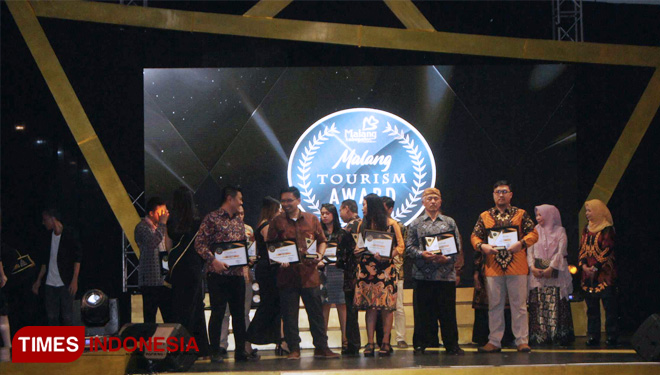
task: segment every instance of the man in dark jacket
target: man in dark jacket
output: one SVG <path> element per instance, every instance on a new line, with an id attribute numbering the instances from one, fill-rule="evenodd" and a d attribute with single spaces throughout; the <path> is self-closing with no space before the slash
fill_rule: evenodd
<path id="1" fill-rule="evenodd" d="M 73 300 L 78 288 L 78 278 L 82 256 L 82 250 L 77 236 L 72 228 L 64 226 L 60 220 L 60 215 L 56 209 L 47 209 L 42 212 L 43 224 L 50 234 L 45 240 L 41 249 L 45 254 L 45 249 L 49 246 L 48 257 L 44 256 L 39 259 L 40 269 L 39 274 L 32 288 L 33 294 L 37 294 L 45 275 L 44 297 L 49 325 L 72 325 Z"/>

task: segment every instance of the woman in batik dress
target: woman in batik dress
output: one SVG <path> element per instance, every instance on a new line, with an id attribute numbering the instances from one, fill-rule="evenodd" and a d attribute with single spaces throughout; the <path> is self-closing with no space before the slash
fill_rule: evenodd
<path id="1" fill-rule="evenodd" d="M 555 344 L 566 345 L 574 341 L 574 332 L 570 304 L 568 297 L 573 291 L 572 278 L 568 270 L 567 255 L 567 239 L 566 232 L 562 225 L 560 214 L 557 208 L 551 205 L 540 205 L 535 208 L 537 224 L 535 229 L 539 235 L 539 241 L 528 249 L 527 256 L 530 273 L 528 280 L 529 296 L 529 342 L 533 345 Z"/>
<path id="2" fill-rule="evenodd" d="M 607 346 L 616 346 L 618 339 L 618 307 L 616 296 L 615 282 L 617 277 L 615 266 L 615 258 L 614 247 L 615 232 L 611 213 L 607 207 L 602 201 L 596 199 L 585 202 L 586 216 L 588 223 L 583 231 L 580 243 L 579 262 L 582 272 L 581 287 L 585 295 L 588 322 L 587 327 L 588 339 L 586 343 L 589 346 L 599 345 L 601 324 L 600 313 L 600 301 L 602 300 L 606 316 Z"/>
<path id="3" fill-rule="evenodd" d="M 397 290 L 396 281 L 397 272 L 393 260 L 396 255 L 402 253 L 405 245 L 399 226 L 395 221 L 387 216 L 381 198 L 375 194 L 369 194 L 364 198 L 363 205 L 364 219 L 357 231 L 365 238 L 365 230 L 387 231 L 396 234 L 393 243 L 392 255 L 389 259 L 356 247 L 355 253 L 358 258 L 357 283 L 355 293 L 354 303 L 357 309 L 366 311 L 366 319 L 368 342 L 363 354 L 367 356 L 373 356 L 375 349 L 374 338 L 377 316 L 380 312 L 383 323 L 383 343 L 380 348 L 379 356 L 390 356 L 390 336 L 393 320 L 393 313 L 396 309 Z"/>

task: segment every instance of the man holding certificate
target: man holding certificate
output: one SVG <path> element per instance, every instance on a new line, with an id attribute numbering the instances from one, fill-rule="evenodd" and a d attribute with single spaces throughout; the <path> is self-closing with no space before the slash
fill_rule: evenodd
<path id="1" fill-rule="evenodd" d="M 284 330 L 284 337 L 290 351 L 288 358 L 293 360 L 300 359 L 300 340 L 298 323 L 299 309 L 299 301 L 301 297 L 309 319 L 310 330 L 315 348 L 314 358 L 338 358 L 338 354 L 331 351 L 328 347 L 322 305 L 319 274 L 317 270 L 317 265 L 324 255 L 326 247 L 326 239 L 319 221 L 315 215 L 300 211 L 300 191 L 293 186 L 282 190 L 280 195 L 283 212 L 274 217 L 270 223 L 267 236 L 269 244 L 269 256 L 273 262 L 272 253 L 286 253 L 288 248 L 293 248 L 295 257 L 291 257 L 289 262 L 279 261 L 281 265 L 276 279 L 280 294 L 280 301 Z"/>
<path id="2" fill-rule="evenodd" d="M 246 329 L 245 322 L 245 280 L 244 275 L 247 265 L 246 233 L 243 221 L 238 214 L 239 208 L 243 205 L 241 189 L 227 185 L 222 191 L 221 198 L 222 204 L 219 209 L 208 214 L 202 222 L 195 241 L 195 249 L 205 261 L 205 269 L 211 305 L 211 314 L 208 327 L 211 357 L 211 362 L 222 362 L 222 357 L 220 353 L 220 339 L 222 323 L 227 303 L 231 312 L 233 332 L 235 341 L 235 361 L 245 361 L 259 358 L 255 353 L 249 354 L 245 352 Z"/>
<path id="3" fill-rule="evenodd" d="M 414 327 L 413 342 L 415 353 L 423 354 L 425 349 L 437 341 L 437 327 L 436 320 L 440 323 L 442 338 L 447 354 L 461 355 L 465 352 L 458 346 L 458 333 L 456 315 L 456 286 L 460 281 L 460 274 L 464 261 L 460 234 L 454 219 L 439 213 L 442 201 L 440 191 L 435 188 L 428 188 L 423 191 L 422 201 L 426 211 L 410 224 L 406 241 L 406 255 L 413 260 L 413 277 L 415 281 L 414 296 Z"/>
<path id="4" fill-rule="evenodd" d="M 484 353 L 501 352 L 501 342 L 505 328 L 504 317 L 505 299 L 508 293 L 512 319 L 512 328 L 518 352 L 531 352 L 528 342 L 527 285 L 528 270 L 526 249 L 538 242 L 538 236 L 531 218 L 527 212 L 510 204 L 513 194 L 511 184 L 504 180 L 494 183 L 493 198 L 496 206 L 481 213 L 472 233 L 471 242 L 475 250 L 483 253 L 486 259 L 484 270 L 489 304 L 489 342 L 477 351 Z"/>

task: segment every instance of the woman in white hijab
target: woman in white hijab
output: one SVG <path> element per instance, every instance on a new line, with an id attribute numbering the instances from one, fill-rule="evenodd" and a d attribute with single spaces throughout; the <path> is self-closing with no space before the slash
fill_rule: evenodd
<path id="1" fill-rule="evenodd" d="M 589 346 L 595 346 L 600 344 L 601 321 L 600 316 L 600 301 L 602 300 L 606 315 L 607 346 L 616 346 L 618 339 L 618 308 L 615 291 L 616 274 L 614 249 L 615 241 L 615 232 L 611 213 L 607 207 L 602 201 L 595 199 L 585 202 L 586 216 L 588 222 L 583 231 L 580 243 L 579 258 L 579 265 L 582 270 L 581 287 L 585 293 L 585 301 L 587 305 L 587 314 L 588 322 L 587 327 L 588 339 L 586 343 Z"/>
<path id="2" fill-rule="evenodd" d="M 560 214 L 555 206 L 545 204 L 535 207 L 536 219 L 538 224 L 535 229 L 539 235 L 539 241 L 527 250 L 528 264 L 531 271 L 528 280 L 529 296 L 530 344 L 536 345 L 551 344 L 567 345 L 574 340 L 573 322 L 568 297 L 573 291 L 572 278 L 569 272 L 566 258 L 567 254 L 567 239 L 566 232 L 562 225 Z"/>

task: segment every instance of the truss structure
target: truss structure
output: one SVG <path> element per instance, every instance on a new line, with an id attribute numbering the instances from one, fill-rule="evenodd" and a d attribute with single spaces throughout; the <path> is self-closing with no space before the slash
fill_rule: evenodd
<path id="1" fill-rule="evenodd" d="M 123 281 L 122 288 L 123 292 L 133 291 L 137 291 L 138 287 L 138 278 L 137 271 L 138 273 L 139 256 L 134 250 L 130 241 L 125 231 L 122 229 L 122 255 Z M 129 194 L 133 205 L 141 216 L 145 214 L 145 208 L 139 203 L 144 195 L 144 191 L 138 194 L 135 198 Z"/>
<path id="2" fill-rule="evenodd" d="M 559 41 L 565 41 L 582 42 L 584 41 L 582 0 L 553 0 L 552 3 L 553 35 L 553 39 Z"/>

